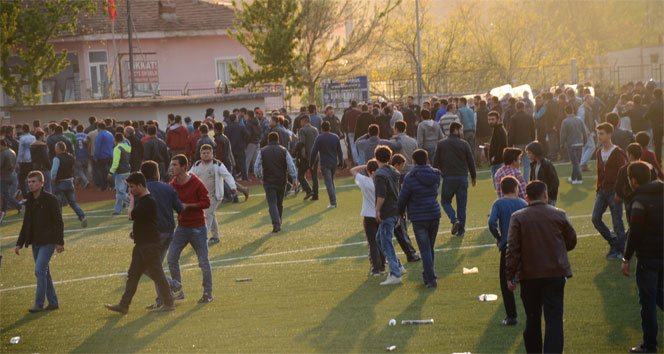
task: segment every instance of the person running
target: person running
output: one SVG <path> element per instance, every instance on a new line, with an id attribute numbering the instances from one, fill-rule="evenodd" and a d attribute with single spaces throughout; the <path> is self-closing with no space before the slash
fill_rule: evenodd
<path id="1" fill-rule="evenodd" d="M 174 188 L 169 184 L 160 181 L 159 171 L 159 167 L 157 163 L 153 161 L 144 161 L 141 165 L 141 172 L 146 179 L 146 186 L 151 196 L 156 200 L 157 204 L 158 229 L 160 237 L 160 264 L 163 264 L 163 262 L 173 237 L 173 232 L 175 228 L 175 224 L 173 218 L 173 211 L 180 215 L 184 209 Z M 174 300 L 183 300 L 183 295 L 180 285 L 167 276 L 172 292 Z M 155 282 L 155 287 L 157 296 L 154 303 L 146 307 L 146 309 L 155 309 L 163 305 L 162 296 L 161 298 L 159 288 Z"/>
<path id="2" fill-rule="evenodd" d="M 334 177 L 337 167 L 343 167 L 343 155 L 339 137 L 331 131 L 330 123 L 324 120 L 321 125 L 321 134 L 316 137 L 310 155 L 310 166 L 312 166 L 319 160 L 330 203 L 328 209 L 337 208 L 336 192 L 334 184 Z"/>
<path id="3" fill-rule="evenodd" d="M 398 218 L 398 207 L 397 205 L 399 174 L 389 163 L 393 152 L 387 146 L 379 145 L 374 152 L 379 167 L 374 177 L 375 190 L 376 196 L 376 220 L 379 224 L 376 238 L 380 249 L 388 262 L 389 268 L 389 273 L 386 280 L 380 283 L 380 285 L 389 285 L 402 283 L 401 275 L 406 272 L 395 252 L 392 242 L 392 237 Z"/>
<path id="4" fill-rule="evenodd" d="M 295 189 L 297 182 L 297 176 L 296 169 L 291 156 L 285 148 L 279 144 L 279 133 L 275 132 L 270 132 L 267 137 L 268 143 L 260 152 L 256 160 L 254 168 L 257 178 L 263 181 L 263 187 L 265 191 L 268 208 L 273 227 L 272 233 L 276 233 L 281 231 L 283 212 L 283 201 L 289 174 L 293 181 Z"/>
<path id="5" fill-rule="evenodd" d="M 523 333 L 525 348 L 527 353 L 562 353 L 564 345 L 563 310 L 564 290 L 567 279 L 573 276 L 568 254 L 577 244 L 577 235 L 565 212 L 548 204 L 548 196 L 545 183 L 538 181 L 533 181 L 527 186 L 528 206 L 515 212 L 510 220 L 505 260 L 505 274 L 508 290 L 515 291 L 517 280 L 521 285 L 521 297 L 526 315 L 526 327 Z M 545 315 L 546 329 L 543 343 L 541 320 L 542 311 Z"/>
<path id="6" fill-rule="evenodd" d="M 409 219 L 412 223 L 415 236 L 421 255 L 423 271 L 423 280 L 427 288 L 437 288 L 437 283 L 434 268 L 434 248 L 441 214 L 437 199 L 438 187 L 440 183 L 440 171 L 431 167 L 428 163 L 427 151 L 423 149 L 417 149 L 412 153 L 412 158 L 415 165 L 405 178 L 397 202 L 400 216 L 405 214 L 407 208 Z M 403 216 L 401 222 L 405 223 Z"/>
<path id="7" fill-rule="evenodd" d="M 59 303 L 51 275 L 49 264 L 54 252 L 62 253 L 64 249 L 64 225 L 58 199 L 44 189 L 44 176 L 41 171 L 31 171 L 28 175 L 28 188 L 27 201 L 24 205 L 26 209 L 20 233 L 14 250 L 16 255 L 20 255 L 20 249 L 31 245 L 33 256 L 35 260 L 35 274 L 37 282 L 34 306 L 27 310 L 32 313 L 59 309 Z M 44 307 L 46 298 L 49 306 Z"/>
<path id="8" fill-rule="evenodd" d="M 615 187 L 619 170 L 626 164 L 626 156 L 622 149 L 612 143 L 611 139 L 613 128 L 610 123 L 601 123 L 596 128 L 597 138 L 601 147 L 596 151 L 597 169 L 597 174 L 596 197 L 592 214 L 592 221 L 595 228 L 609 244 L 609 251 L 607 254 L 607 259 L 622 259 L 626 236 L 622 216 L 622 202 L 615 199 Z M 603 221 L 602 216 L 608 207 L 610 209 L 614 232 L 613 234 Z"/>
<path id="9" fill-rule="evenodd" d="M 555 167 L 546 157 L 544 150 L 544 146 L 538 141 L 534 141 L 526 146 L 526 151 L 530 161 L 530 180 L 539 180 L 544 182 L 547 186 L 548 196 L 550 205 L 555 206 L 558 194 L 559 180 Z"/>
<path id="10" fill-rule="evenodd" d="M 127 195 L 127 186 L 125 181 L 131 171 L 130 159 L 131 151 L 131 146 L 126 142 L 123 133 L 116 133 L 114 139 L 115 146 L 113 150 L 113 159 L 112 164 L 109 170 L 108 180 L 114 179 L 116 191 L 116 200 L 114 208 L 113 216 L 121 214 L 125 206 L 129 204 L 129 201 Z"/>
<path id="11" fill-rule="evenodd" d="M 181 285 L 182 281 L 179 261 L 182 250 L 190 243 L 197 256 L 198 264 L 201 269 L 203 281 L 203 294 L 197 303 L 208 303 L 213 301 L 212 290 L 212 274 L 208 256 L 207 231 L 204 210 L 210 207 L 209 194 L 205 185 L 196 175 L 187 172 L 188 160 L 182 153 L 171 158 L 171 171 L 174 177 L 170 184 L 176 191 L 185 211 L 178 215 L 178 225 L 173 236 L 173 240 L 169 246 L 167 260 L 171 276 L 177 286 Z"/>
<path id="12" fill-rule="evenodd" d="M 355 182 L 359 187 L 363 196 L 361 212 L 360 214 L 363 218 L 363 226 L 368 244 L 368 253 L 371 266 L 369 276 L 376 277 L 385 274 L 385 258 L 379 248 L 377 242 L 376 236 L 379 225 L 376 219 L 376 215 L 375 188 L 373 179 L 378 168 L 378 164 L 374 158 L 365 165 L 353 167 L 350 172 L 354 178 Z M 366 170 L 366 176 L 361 173 Z"/>
<path id="13" fill-rule="evenodd" d="M 204 183 L 207 189 L 210 202 L 210 206 L 205 211 L 206 226 L 211 235 L 208 241 L 209 245 L 220 243 L 218 225 L 216 215 L 216 209 L 222 201 L 224 197 L 224 183 L 228 183 L 234 196 L 237 194 L 234 178 L 220 161 L 213 158 L 213 147 L 207 144 L 201 146 L 200 155 L 201 159 L 193 164 L 189 172 L 194 174 L 200 178 Z"/>
<path id="14" fill-rule="evenodd" d="M 518 192 L 519 182 L 514 176 L 508 176 L 501 179 L 500 187 L 503 193 L 504 197 L 498 199 L 493 203 L 488 222 L 489 229 L 496 240 L 496 245 L 500 253 L 500 257 L 499 276 L 502 296 L 506 313 L 506 318 L 502 321 L 502 325 L 511 326 L 517 325 L 517 313 L 515 300 L 513 292 L 508 289 L 505 271 L 505 256 L 507 245 L 510 219 L 513 213 L 527 206 L 527 202 L 518 197 Z"/>
<path id="15" fill-rule="evenodd" d="M 125 290 L 119 303 L 114 305 L 106 304 L 107 309 L 123 314 L 127 314 L 133 297 L 136 292 L 139 281 L 143 273 L 147 272 L 159 288 L 163 304 L 151 312 L 160 312 L 171 311 L 175 309 L 173 298 L 170 291 L 169 283 L 164 273 L 161 263 L 161 252 L 160 235 L 158 229 L 159 222 L 157 201 L 149 192 L 146 186 L 146 177 L 140 172 L 134 172 L 128 177 L 126 182 L 129 186 L 129 197 L 128 219 L 133 221 L 130 237 L 135 243 L 132 254 Z"/>
<path id="16" fill-rule="evenodd" d="M 636 280 L 641 310 L 643 340 L 641 344 L 630 349 L 630 353 L 644 353 L 657 352 L 657 340 L 658 332 L 657 307 L 664 311 L 664 246 L 664 225 L 662 216 L 664 212 L 663 202 L 664 198 L 664 183 L 657 180 L 652 180 L 650 167 L 645 162 L 634 162 L 629 165 L 628 172 L 629 180 L 634 192 L 631 199 L 631 215 L 629 221 L 630 228 L 623 260 L 622 272 L 625 276 L 630 277 L 630 260 L 635 253 L 638 260 L 636 271 Z"/>
<path id="17" fill-rule="evenodd" d="M 519 197 L 526 200 L 526 185 L 525 180 L 519 169 L 520 163 L 521 150 L 517 148 L 504 148 L 503 155 L 504 166 L 497 170 L 494 179 L 494 185 L 498 195 L 498 199 L 504 196 L 500 187 L 500 182 L 504 176 L 514 176 L 519 182 Z"/>
<path id="18" fill-rule="evenodd" d="M 464 127 L 458 122 L 452 122 L 449 127 L 450 134 L 448 138 L 440 141 L 436 149 L 436 155 L 433 161 L 433 167 L 441 171 L 441 175 L 443 179 L 441 191 L 441 204 L 452 225 L 451 234 L 459 237 L 463 237 L 465 233 L 466 213 L 468 182 L 468 173 L 470 172 L 472 186 L 476 187 L 476 170 L 474 160 L 471 149 L 468 143 L 460 138 Z M 457 210 L 455 211 L 451 204 L 453 197 L 456 197 Z"/>
<path id="19" fill-rule="evenodd" d="M 81 225 L 81 227 L 87 227 L 88 222 L 84 213 L 75 198 L 75 191 L 73 179 L 75 159 L 71 154 L 66 152 L 66 146 L 63 141 L 58 141 L 55 146 L 56 154 L 55 158 L 53 159 L 52 168 L 50 172 L 54 187 L 54 193 L 59 199 L 62 205 L 69 204 L 78 217 Z"/>

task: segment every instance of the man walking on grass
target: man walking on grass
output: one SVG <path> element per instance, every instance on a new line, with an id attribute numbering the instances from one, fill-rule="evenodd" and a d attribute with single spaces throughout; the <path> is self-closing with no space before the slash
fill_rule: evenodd
<path id="1" fill-rule="evenodd" d="M 69 204 L 76 214 L 80 221 L 81 227 L 87 227 L 88 223 L 84 213 L 75 198 L 75 191 L 73 181 L 75 158 L 70 154 L 65 151 L 66 145 L 61 140 L 55 144 L 56 155 L 52 162 L 51 179 L 54 184 L 54 194 L 60 199 L 61 205 Z"/>
<path id="2" fill-rule="evenodd" d="M 324 121 L 321 125 L 322 133 L 316 137 L 310 155 L 310 166 L 312 166 L 319 160 L 330 203 L 328 209 L 337 207 L 336 193 L 334 183 L 334 177 L 337 167 L 343 167 L 343 154 L 341 148 L 340 141 L 337 135 L 331 132 L 329 121 Z M 320 159 L 317 158 L 320 154 Z"/>
<path id="3" fill-rule="evenodd" d="M 204 183 L 195 174 L 187 172 L 188 160 L 184 155 L 180 154 L 173 157 L 170 164 L 172 173 L 174 177 L 170 184 L 175 189 L 184 208 L 183 212 L 178 215 L 178 224 L 169 247 L 167 259 L 170 273 L 177 286 L 182 283 L 179 260 L 182 251 L 189 243 L 193 248 L 198 258 L 198 264 L 202 271 L 203 285 L 203 295 L 197 303 L 207 303 L 213 301 L 212 292 L 212 274 L 208 256 L 207 231 L 204 210 L 210 207 L 210 200 Z M 179 295 L 184 298 L 184 293 Z"/>
<path id="4" fill-rule="evenodd" d="M 175 309 L 168 281 L 162 268 L 160 256 L 161 252 L 160 237 L 158 229 L 158 211 L 157 202 L 150 194 L 146 186 L 146 180 L 141 172 L 134 172 L 126 179 L 129 186 L 129 200 L 128 219 L 133 221 L 132 231 L 130 235 L 135 244 L 132 253 L 132 259 L 128 273 L 128 277 L 124 293 L 119 304 L 105 304 L 106 309 L 123 314 L 127 313 L 141 277 L 146 270 L 158 287 L 162 298 L 162 305 L 152 310 L 152 312 L 160 312 L 171 311 Z M 134 196 L 138 199 L 135 202 Z"/>

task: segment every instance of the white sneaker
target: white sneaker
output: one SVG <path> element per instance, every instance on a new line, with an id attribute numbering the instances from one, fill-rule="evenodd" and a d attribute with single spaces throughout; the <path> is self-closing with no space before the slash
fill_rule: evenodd
<path id="1" fill-rule="evenodd" d="M 567 180 L 569 183 L 574 184 L 575 180 L 572 179 L 572 177 L 568 177 Z"/>
<path id="2" fill-rule="evenodd" d="M 406 274 L 407 272 L 407 271 L 403 266 L 402 264 L 400 267 L 400 270 L 401 274 Z"/>
<path id="3" fill-rule="evenodd" d="M 584 182 L 581 180 L 576 180 L 571 183 L 573 184 L 581 184 Z"/>
<path id="4" fill-rule="evenodd" d="M 333 204 L 331 204 L 327 206 L 328 209 L 332 209 L 337 208 L 337 205 Z"/>
<path id="5" fill-rule="evenodd" d="M 401 277 L 396 277 L 391 274 L 389 274 L 385 281 L 381 282 L 380 285 L 382 286 L 386 285 L 390 285 L 401 284 L 402 282 L 402 281 Z"/>
<path id="6" fill-rule="evenodd" d="M 1 225 L 6 215 L 6 212 L 1 212 L 0 215 L 0 223 Z"/>

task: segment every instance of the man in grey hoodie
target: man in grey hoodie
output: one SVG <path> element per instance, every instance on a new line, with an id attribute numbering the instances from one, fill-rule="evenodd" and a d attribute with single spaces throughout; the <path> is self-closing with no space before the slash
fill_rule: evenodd
<path id="1" fill-rule="evenodd" d="M 565 107 L 565 112 L 567 116 L 562 122 L 561 129 L 560 146 L 566 146 L 572 166 L 572 176 L 568 178 L 568 181 L 573 184 L 578 184 L 582 183 L 582 176 L 579 164 L 580 166 L 581 153 L 583 148 L 586 144 L 588 137 L 587 130 L 583 121 L 574 114 L 574 109 L 573 105 L 569 104 Z"/>

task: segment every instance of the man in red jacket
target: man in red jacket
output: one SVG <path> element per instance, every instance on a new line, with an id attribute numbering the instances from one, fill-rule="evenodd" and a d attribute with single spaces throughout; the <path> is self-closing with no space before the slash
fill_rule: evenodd
<path id="1" fill-rule="evenodd" d="M 597 166 L 597 183 L 596 190 L 597 194 L 592 214 L 592 221 L 595 227 L 610 245 L 609 251 L 607 255 L 607 259 L 621 259 L 623 254 L 626 237 L 622 216 L 622 202 L 615 199 L 615 187 L 619 170 L 623 166 L 627 163 L 625 154 L 622 149 L 612 143 L 613 126 L 609 123 L 600 123 L 596 128 L 597 136 L 600 145 L 596 152 Z M 608 206 L 610 209 L 614 232 L 613 234 L 603 221 L 602 217 Z"/>
<path id="2" fill-rule="evenodd" d="M 650 142 L 650 136 L 646 131 L 642 131 L 636 134 L 636 142 L 642 147 L 642 152 L 640 160 L 651 164 L 657 173 L 657 178 L 664 181 L 664 174 L 658 161 L 654 153 L 647 148 Z"/>
<path id="3" fill-rule="evenodd" d="M 204 212 L 211 204 L 206 186 L 195 174 L 187 172 L 188 160 L 183 154 L 173 156 L 170 166 L 174 177 L 170 184 L 175 189 L 184 208 L 183 212 L 178 215 L 178 224 L 168 251 L 167 261 L 172 279 L 177 283 L 181 284 L 181 275 L 179 261 L 182 250 L 190 243 L 198 257 L 198 264 L 202 271 L 204 294 L 197 302 L 202 303 L 212 302 L 212 275 L 208 255 L 206 222 Z M 184 293 L 180 292 L 176 300 L 184 299 Z M 174 289 L 177 293 L 182 287 L 178 286 Z"/>
<path id="4" fill-rule="evenodd" d="M 196 148 L 199 140 L 202 136 L 199 130 L 201 125 L 201 121 L 195 121 L 193 124 L 194 132 L 188 136 L 186 146 L 186 156 L 190 160 L 194 160 L 196 153 Z"/>
<path id="5" fill-rule="evenodd" d="M 179 154 L 184 154 L 186 151 L 187 142 L 189 134 L 188 129 L 181 124 L 182 119 L 180 115 L 176 115 L 174 118 L 174 123 L 168 129 L 166 135 L 166 144 L 170 149 L 173 156 Z"/>

